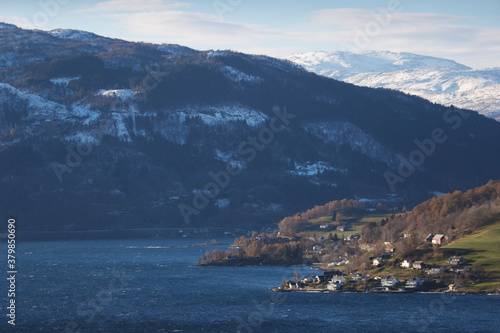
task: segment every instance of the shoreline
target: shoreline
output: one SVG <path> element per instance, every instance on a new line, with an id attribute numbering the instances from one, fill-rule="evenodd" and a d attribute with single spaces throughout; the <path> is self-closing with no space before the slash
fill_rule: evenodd
<path id="1" fill-rule="evenodd" d="M 283 289 L 280 287 L 275 287 L 271 288 L 267 288 L 272 292 L 288 292 L 295 293 L 293 292 L 306 293 L 327 293 L 331 294 L 340 293 L 366 294 L 432 294 L 455 295 L 475 295 L 496 296 L 500 296 L 500 293 L 479 292 L 475 292 L 443 291 L 420 291 L 416 290 L 412 291 L 411 290 L 405 291 L 396 290 L 388 291 L 361 291 L 345 290 L 334 291 L 326 289 L 299 289 L 293 290 L 287 289 Z"/>
<path id="2" fill-rule="evenodd" d="M 19 231 L 17 234 L 19 239 L 26 241 L 60 241 L 83 240 L 130 239 L 151 238 L 184 238 L 207 237 L 226 237 L 233 238 L 241 234 L 241 230 L 218 228 L 137 228 L 133 229 L 99 230 L 63 231 Z M 6 240 L 7 233 L 0 233 L 0 240 Z"/>

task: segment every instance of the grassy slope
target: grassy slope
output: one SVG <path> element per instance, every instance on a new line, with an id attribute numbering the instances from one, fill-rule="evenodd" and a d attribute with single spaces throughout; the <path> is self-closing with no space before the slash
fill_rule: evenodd
<path id="1" fill-rule="evenodd" d="M 494 281 L 480 283 L 467 289 L 475 291 L 494 291 L 500 287 L 500 220 L 497 223 L 478 229 L 471 234 L 452 243 L 442 248 L 449 252 L 454 252 L 473 262 L 480 263 L 486 272 L 488 278 Z"/>
<path id="2" fill-rule="evenodd" d="M 348 212 L 342 212 L 342 221 L 339 222 L 333 221 L 331 215 L 324 216 L 306 221 L 308 225 L 303 232 L 298 233 L 298 236 L 304 237 L 313 235 L 327 237 L 330 233 L 334 234 L 337 233 L 338 237 L 360 234 L 363 226 L 368 223 L 373 222 L 378 222 L 385 218 L 389 217 L 392 214 L 385 214 L 360 210 L 352 210 Z M 340 225 L 348 225 L 348 230 L 343 232 L 335 230 L 335 226 Z M 326 223 L 332 226 L 328 229 L 320 229 L 320 225 Z"/>
<path id="3" fill-rule="evenodd" d="M 471 261 L 470 267 L 472 263 L 477 262 L 481 264 L 485 270 L 489 281 L 480 283 L 467 287 L 467 290 L 476 292 L 495 291 L 500 287 L 500 220 L 494 224 L 479 229 L 469 235 L 441 248 L 446 252 L 445 259 L 449 255 L 460 255 Z M 336 231 L 332 228 L 327 230 L 320 229 L 319 225 L 324 223 L 335 224 L 339 224 L 332 221 L 331 216 L 325 216 L 308 220 L 309 225 L 305 231 L 299 233 L 299 236 L 311 236 L 313 235 L 326 237 L 331 232 L 346 236 L 353 234 L 359 234 L 362 228 L 366 223 L 373 222 L 377 222 L 389 216 L 390 214 L 371 213 L 367 212 L 363 213 L 359 212 L 344 213 L 342 224 L 348 223 L 350 227 L 350 231 L 342 232 Z M 407 270 L 390 267 L 367 270 L 367 273 L 373 275 L 395 275 L 401 278 L 406 278 L 418 275 L 424 276 L 421 271 Z M 444 260 L 443 258 L 436 259 L 428 258 L 425 263 L 432 264 L 443 264 Z M 341 269 L 344 267 L 335 267 Z"/>

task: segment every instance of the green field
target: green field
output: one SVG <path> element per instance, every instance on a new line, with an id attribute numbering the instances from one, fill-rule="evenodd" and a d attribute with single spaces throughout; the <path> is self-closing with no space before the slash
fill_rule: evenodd
<path id="1" fill-rule="evenodd" d="M 351 210 L 339 212 L 343 215 L 341 221 L 333 221 L 331 215 L 323 216 L 317 218 L 306 220 L 306 227 L 297 235 L 301 237 L 311 236 L 314 234 L 317 236 L 322 236 L 326 238 L 330 233 L 334 234 L 337 233 L 338 237 L 360 234 L 364 225 L 371 222 L 378 222 L 385 218 L 389 217 L 392 214 L 387 214 L 374 212 L 370 212 L 360 209 L 351 209 Z M 335 229 L 337 225 L 347 225 L 349 229 L 343 232 Z M 330 228 L 326 229 L 321 229 L 319 225 L 326 224 L 330 225 Z"/>
<path id="2" fill-rule="evenodd" d="M 500 220 L 496 223 L 475 231 L 470 235 L 460 239 L 446 246 L 441 248 L 448 253 L 454 253 L 461 255 L 472 262 L 481 264 L 486 272 L 489 279 L 500 280 Z"/>

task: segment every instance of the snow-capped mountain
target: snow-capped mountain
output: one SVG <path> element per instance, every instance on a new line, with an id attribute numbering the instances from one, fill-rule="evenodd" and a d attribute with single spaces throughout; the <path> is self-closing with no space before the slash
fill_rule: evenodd
<path id="1" fill-rule="evenodd" d="M 451 60 L 401 52 L 363 51 L 357 52 L 314 52 L 292 55 L 286 58 L 317 74 L 362 86 L 394 89 L 425 98 L 435 103 L 446 105 L 454 105 L 458 107 L 474 110 L 489 117 L 500 120 L 500 68 L 482 69 L 473 69 Z"/>
<path id="2" fill-rule="evenodd" d="M 81 40 L 90 41 L 98 39 L 110 39 L 108 38 L 102 37 L 93 33 L 88 32 L 79 30 L 65 29 L 57 29 L 47 32 L 51 35 L 55 37 L 67 39 Z"/>
<path id="3" fill-rule="evenodd" d="M 197 51 L 179 45 L 134 43 L 71 30 L 44 31 L 23 29 L 0 23 L 0 199 L 0 210 L 19 217 L 27 230 L 80 230 L 84 229 L 185 226 L 182 204 L 191 207 L 191 223 L 205 226 L 243 226 L 277 222 L 281 218 L 312 206 L 337 199 L 361 197 L 384 203 L 411 205 L 429 197 L 430 193 L 470 188 L 500 176 L 500 153 L 494 147 L 500 146 L 500 123 L 473 112 L 462 115 L 459 109 L 437 105 L 420 98 L 395 91 L 360 87 L 315 75 L 289 61 L 228 51 Z M 456 71 L 469 71 L 454 62 L 425 60 L 411 62 L 412 69 L 453 67 Z M 388 186 L 386 174 L 400 175 L 404 160 L 414 161 L 413 172 L 405 168 L 394 191 Z M 406 59 L 377 61 L 377 67 L 399 67 Z M 434 154 L 428 152 L 437 128 L 443 129 L 446 143 L 439 135 Z M 425 156 L 419 149 L 419 142 L 425 142 Z M 415 151 L 426 160 L 415 162 Z"/>

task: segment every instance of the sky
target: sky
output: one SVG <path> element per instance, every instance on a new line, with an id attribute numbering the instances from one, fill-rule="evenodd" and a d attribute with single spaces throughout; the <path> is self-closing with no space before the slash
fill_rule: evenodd
<path id="1" fill-rule="evenodd" d="M 25 0 L 21 1 L 3 0 L 0 12 L 0 21 L 15 24 L 24 28 L 50 30 L 58 28 L 90 31 L 100 35 L 132 41 L 179 44 L 200 50 L 228 49 L 248 53 L 284 57 L 291 54 L 315 51 L 352 51 L 373 50 L 407 52 L 450 59 L 474 68 L 500 67 L 500 0 L 494 0 L 342 0 L 292 0 L 280 1 L 266 0 L 41 0 Z"/>

